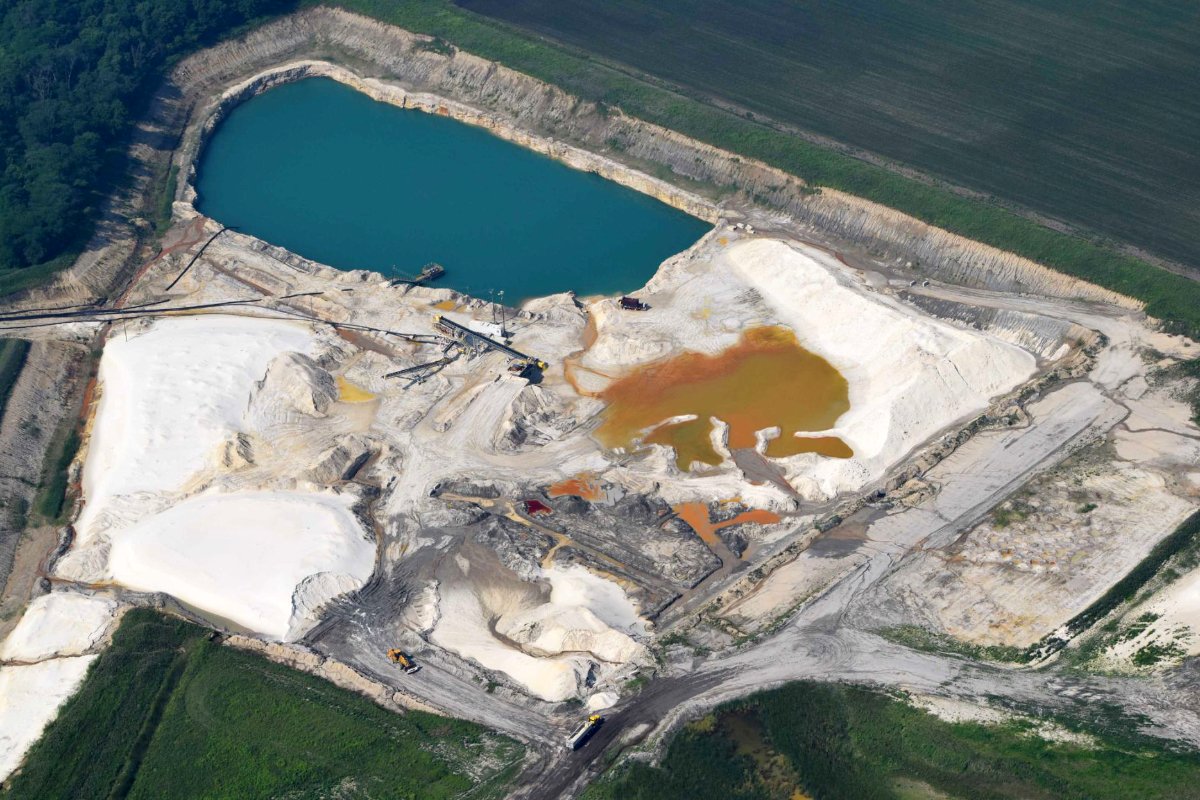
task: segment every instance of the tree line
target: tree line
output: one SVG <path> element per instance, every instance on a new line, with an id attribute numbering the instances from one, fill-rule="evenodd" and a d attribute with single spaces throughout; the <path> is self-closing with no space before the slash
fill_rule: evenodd
<path id="1" fill-rule="evenodd" d="M 0 271 L 25 270 L 75 253 L 86 241 L 98 205 L 116 183 L 131 125 L 142 113 L 166 69 L 182 56 L 253 20 L 288 9 L 292 0 L 0 0 Z"/>

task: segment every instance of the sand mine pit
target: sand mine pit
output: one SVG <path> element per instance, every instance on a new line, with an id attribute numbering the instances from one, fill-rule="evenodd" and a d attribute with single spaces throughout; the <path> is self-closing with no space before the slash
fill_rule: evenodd
<path id="1" fill-rule="evenodd" d="M 223 233 L 179 285 L 193 302 L 220 301 L 256 285 L 306 297 L 289 308 L 343 326 L 221 314 L 162 318 L 113 327 L 105 347 L 82 475 L 83 503 L 75 543 L 55 567 L 57 577 L 170 596 L 219 626 L 319 647 L 338 660 L 372 669 L 385 644 L 409 647 L 417 658 L 444 659 L 451 668 L 549 702 L 615 691 L 645 665 L 658 614 L 738 570 L 805 517 L 805 503 L 821 503 L 878 479 L 918 446 L 1026 379 L 1037 367 L 1032 354 L 993 336 L 948 324 L 864 288 L 828 254 L 793 242 L 740 237 L 727 229 L 664 263 L 642 293 L 649 311 L 621 312 L 615 300 L 553 295 L 528 302 L 509 322 L 512 348 L 547 360 L 545 372 L 534 383 L 510 372 L 508 356 L 439 338 L 433 315 L 445 314 L 463 326 L 487 324 L 495 309 L 446 289 L 392 286 L 379 274 L 341 272 L 313 263 L 291 270 L 243 234 Z M 415 382 L 407 370 L 432 364 L 428 375 Z"/>

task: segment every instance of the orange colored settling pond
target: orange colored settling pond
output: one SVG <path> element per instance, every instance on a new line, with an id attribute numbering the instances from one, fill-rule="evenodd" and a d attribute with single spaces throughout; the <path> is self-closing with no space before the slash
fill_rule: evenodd
<path id="1" fill-rule="evenodd" d="M 715 466 L 723 460 L 710 442 L 713 416 L 729 425 L 728 449 L 754 449 L 757 431 L 778 426 L 782 434 L 767 444 L 766 456 L 781 457 L 808 452 L 839 458 L 852 457 L 853 451 L 838 437 L 795 438 L 795 432 L 828 430 L 850 406 L 847 381 L 827 360 L 802 348 L 790 329 L 775 326 L 748 329 L 737 344 L 715 356 L 690 352 L 640 368 L 610 385 L 600 395 L 608 404 L 596 436 L 607 447 L 631 447 L 639 441 L 673 446 L 680 469 L 687 469 L 693 461 Z M 659 424 L 668 418 L 696 414 L 695 420 L 667 425 Z"/>
<path id="2" fill-rule="evenodd" d="M 677 504 L 673 509 L 698 535 L 709 546 L 723 546 L 716 532 L 723 528 L 746 523 L 772 524 L 780 522 L 779 514 L 763 509 L 750 509 L 728 520 L 720 522 L 711 522 L 708 506 L 703 501 Z"/>

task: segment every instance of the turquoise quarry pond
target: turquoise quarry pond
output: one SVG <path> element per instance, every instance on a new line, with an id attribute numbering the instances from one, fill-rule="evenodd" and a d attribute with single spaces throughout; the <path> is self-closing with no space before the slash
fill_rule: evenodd
<path id="1" fill-rule="evenodd" d="M 633 291 L 645 283 L 662 260 L 690 246 L 709 229 L 708 224 L 644 195 L 589 173 L 578 171 L 455 120 L 377 102 L 330 79 L 317 78 L 276 87 L 234 109 L 214 133 L 202 156 L 197 175 L 198 210 L 214 219 L 306 257 L 342 269 L 368 269 L 391 275 L 413 275 L 430 260 L 444 264 L 448 274 L 437 283 L 482 297 L 503 289 L 507 303 L 571 289 L 582 295 Z"/>

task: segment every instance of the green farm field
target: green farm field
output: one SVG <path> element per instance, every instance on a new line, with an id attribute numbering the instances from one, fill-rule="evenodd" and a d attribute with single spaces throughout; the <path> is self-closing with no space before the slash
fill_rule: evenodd
<path id="1" fill-rule="evenodd" d="M 142 608 L 127 613 L 110 646 L 92 666 L 79 692 L 69 700 L 0 796 L 15 798 L 296 798 L 324 797 L 466 799 L 502 797 L 522 758 L 519 744 L 467 722 L 416 712 L 399 715 L 325 681 L 210 641 L 207 630 Z"/>
<path id="2" fill-rule="evenodd" d="M 461 7 L 497 18 L 677 84 L 688 93 L 725 102 L 1083 228 L 1200 270 L 1200 69 L 1200 9 L 1193 4 L 1138 0 L 953 2 L 929 0 L 457 0 Z"/>

